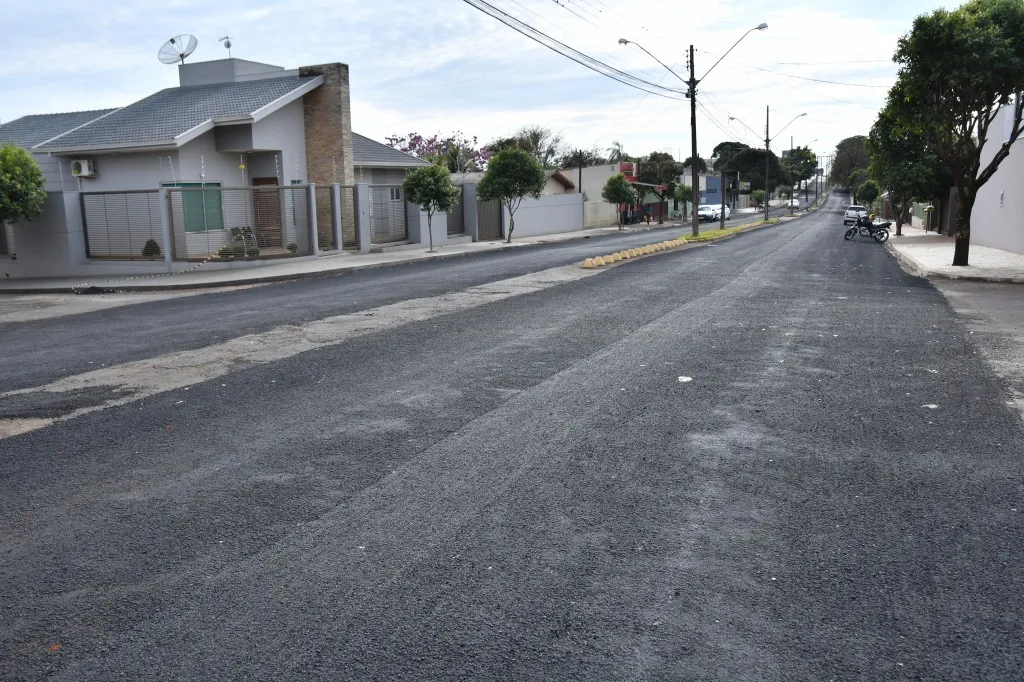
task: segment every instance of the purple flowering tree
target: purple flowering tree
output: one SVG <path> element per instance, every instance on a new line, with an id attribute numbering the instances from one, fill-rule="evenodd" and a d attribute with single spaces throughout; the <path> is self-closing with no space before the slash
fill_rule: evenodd
<path id="1" fill-rule="evenodd" d="M 480 146 L 476 137 L 468 138 L 459 130 L 446 137 L 442 137 L 438 134 L 427 137 L 417 133 L 411 133 L 403 136 L 395 135 L 385 138 L 388 145 L 396 149 L 432 163 L 438 163 L 444 166 L 452 173 L 471 172 L 486 170 L 487 163 L 493 153 L 487 146 Z"/>

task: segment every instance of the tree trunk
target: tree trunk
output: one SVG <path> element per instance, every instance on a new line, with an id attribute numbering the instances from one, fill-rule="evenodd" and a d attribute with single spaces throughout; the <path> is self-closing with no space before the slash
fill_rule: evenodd
<path id="1" fill-rule="evenodd" d="M 512 236 L 514 229 L 514 213 L 510 208 L 510 214 L 509 231 L 506 239 L 506 243 L 511 243 Z"/>
<path id="2" fill-rule="evenodd" d="M 954 255 L 952 266 L 967 266 L 969 262 L 970 230 L 970 221 L 973 207 L 976 197 L 974 191 L 968 190 L 969 196 L 960 198 L 957 209 L 957 226 Z"/>
<path id="3" fill-rule="evenodd" d="M 896 229 L 895 234 L 897 237 L 902 236 L 902 225 L 904 221 L 905 207 L 906 204 L 897 204 L 896 202 L 892 202 L 892 204 L 895 214 Z"/>
<path id="4" fill-rule="evenodd" d="M 429 248 L 429 252 L 434 252 L 432 241 L 432 213 L 428 211 L 428 232 Z"/>

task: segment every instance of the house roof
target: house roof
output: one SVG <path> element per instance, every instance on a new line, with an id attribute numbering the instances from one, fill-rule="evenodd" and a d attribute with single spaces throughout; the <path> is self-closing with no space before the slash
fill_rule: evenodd
<path id="1" fill-rule="evenodd" d="M 112 112 L 117 109 L 96 110 L 38 115 L 28 115 L 9 122 L 0 126 L 0 143 L 12 142 L 20 147 L 29 148 L 90 122 Z"/>
<path id="2" fill-rule="evenodd" d="M 285 77 L 184 87 L 168 88 L 80 127 L 68 130 L 34 146 L 39 151 L 61 152 L 145 148 L 176 148 L 213 128 L 218 123 L 244 123 L 257 121 L 322 84 L 322 76 L 311 77 L 287 76 Z"/>
<path id="3" fill-rule="evenodd" d="M 429 165 L 427 162 L 361 135 L 352 133 L 353 166 L 376 167 L 389 167 L 404 168 Z"/>
<path id="4" fill-rule="evenodd" d="M 575 189 L 575 184 L 559 170 L 551 170 L 547 172 L 547 178 L 553 178 L 561 184 L 565 189 Z"/>

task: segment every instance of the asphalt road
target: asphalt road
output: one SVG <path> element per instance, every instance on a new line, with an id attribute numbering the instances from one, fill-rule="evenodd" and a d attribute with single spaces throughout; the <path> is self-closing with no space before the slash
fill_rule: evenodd
<path id="1" fill-rule="evenodd" d="M 1017 680 L 1024 665 L 1024 546 L 1021 465 L 1024 431 L 1003 384 L 982 358 L 963 322 L 929 283 L 903 274 L 881 246 L 861 239 L 844 243 L 837 209 L 699 248 L 627 262 L 592 277 L 391 328 L 11 438 L 0 440 L 0 671 L 2 679 L 745 680 Z M 206 296 L 64 318 L 62 324 L 26 323 L 4 331 L 28 351 L 33 329 L 64 334 L 52 342 L 78 372 L 84 357 L 125 358 L 203 344 L 188 332 L 202 326 Z M 226 335 L 365 304 L 368 283 L 356 276 L 209 296 L 235 314 L 205 322 Z M 419 297 L 530 269 L 502 257 L 423 266 L 405 275 Z M 4 382 L 25 385 L 47 375 L 48 351 L 13 360 L 5 339 Z M 513 255 L 551 265 L 579 258 L 575 245 Z M 96 339 L 103 319 L 119 330 L 97 349 L 78 339 Z"/>

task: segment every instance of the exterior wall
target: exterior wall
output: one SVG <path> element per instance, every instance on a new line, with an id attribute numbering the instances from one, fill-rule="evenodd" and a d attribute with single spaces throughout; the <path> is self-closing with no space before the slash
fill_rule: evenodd
<path id="1" fill-rule="evenodd" d="M 618 164 L 607 164 L 598 166 L 585 167 L 582 171 L 582 185 L 579 179 L 579 169 L 563 169 L 563 173 L 579 186 L 581 186 L 589 201 L 600 201 L 601 193 L 608 178 L 618 173 Z"/>
<path id="2" fill-rule="evenodd" d="M 618 224 L 618 211 L 617 206 L 603 201 L 588 201 L 584 203 L 584 228 L 611 226 Z"/>
<path id="3" fill-rule="evenodd" d="M 1024 254 L 1024 150 L 1019 140 L 1011 147 L 1009 156 L 1002 162 L 994 175 L 979 191 L 972 213 L 971 224 L 971 243 Z M 1007 118 L 1012 123 L 1012 107 L 1004 107 L 1001 113 L 1002 120 L 993 123 L 990 129 L 993 135 L 983 148 L 981 162 L 983 167 L 992 159 L 996 150 L 1008 135 L 1006 128 Z M 955 214 L 952 219 L 955 225 Z"/>
<path id="4" fill-rule="evenodd" d="M 187 63 L 178 66 L 179 82 L 181 86 L 190 86 L 250 80 L 261 78 L 271 78 L 283 76 L 289 74 L 282 67 L 251 61 L 233 58 L 200 62 Z"/>
<path id="5" fill-rule="evenodd" d="M 401 168 L 361 168 L 369 184 L 378 185 L 401 185 L 407 173 L 407 169 Z"/>
<path id="6" fill-rule="evenodd" d="M 515 223 L 513 238 L 525 237 L 583 230 L 583 201 L 580 193 L 547 196 L 536 199 L 524 199 L 515 214 Z M 503 208 L 504 231 L 506 236 L 510 221 L 507 209 Z"/>
<path id="7" fill-rule="evenodd" d="M 178 153 L 174 151 L 162 151 L 109 155 L 84 155 L 80 157 L 63 157 L 59 160 L 69 174 L 72 158 L 85 158 L 93 161 L 96 169 L 96 176 L 91 178 L 70 178 L 70 182 L 65 181 L 65 187 L 69 190 L 89 192 L 158 189 L 162 182 L 182 181 L 182 171 Z M 198 179 L 198 168 L 194 174 Z"/>
<path id="8" fill-rule="evenodd" d="M 50 192 L 56 192 L 77 188 L 77 181 L 71 174 L 71 160 L 49 155 L 32 153 L 32 156 L 39 166 L 43 174 L 45 182 L 45 191 Z"/>
<path id="9" fill-rule="evenodd" d="M 302 101 L 295 101 L 253 125 L 253 149 L 279 152 L 282 181 L 281 184 L 290 184 L 297 179 L 304 185 L 307 181 L 307 165 L 304 109 Z M 340 172 L 339 179 L 328 178 L 325 182 L 340 181 Z"/>
<path id="10" fill-rule="evenodd" d="M 349 73 L 347 65 L 337 63 L 323 65 L 300 67 L 300 76 L 323 76 L 324 84 L 303 96 L 304 125 L 308 180 L 317 184 L 328 184 L 335 181 L 343 185 L 351 185 L 355 183 L 352 149 L 351 114 Z"/>
<path id="11" fill-rule="evenodd" d="M 568 189 L 560 182 L 553 177 L 548 177 L 541 195 L 545 195 L 543 196 L 571 193 L 578 193 L 578 189 Z M 597 196 L 601 196 L 599 192 Z"/>

